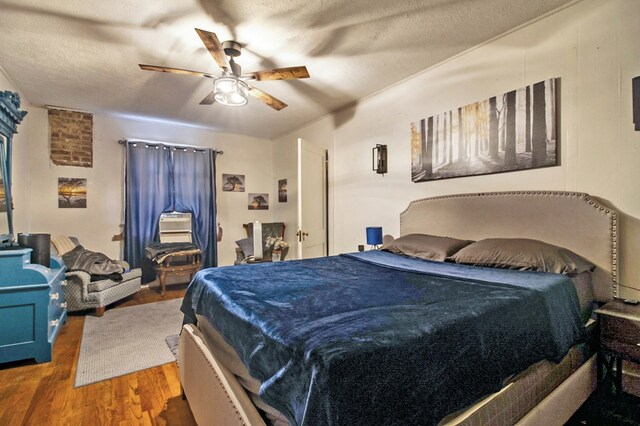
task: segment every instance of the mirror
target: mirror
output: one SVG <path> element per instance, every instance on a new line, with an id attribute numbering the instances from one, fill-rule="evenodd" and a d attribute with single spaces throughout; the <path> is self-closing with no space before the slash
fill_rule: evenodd
<path id="1" fill-rule="evenodd" d="M 20 104 L 20 98 L 18 94 L 10 91 L 2 91 L 0 94 L 0 248 L 11 246 L 13 240 L 13 236 L 11 194 L 11 158 L 12 140 L 13 136 L 17 131 L 18 124 L 22 121 L 27 112 L 19 110 Z"/>
<path id="2" fill-rule="evenodd" d="M 9 225 L 9 207 L 11 204 L 9 192 L 7 189 L 7 184 L 8 180 L 7 176 L 6 157 L 6 150 L 7 144 L 4 136 L 0 136 L 0 244 L 5 244 L 10 242 L 12 238 L 12 232 Z"/>
<path id="3" fill-rule="evenodd" d="M 0 136 L 0 236 L 0 242 L 4 242 L 6 238 L 4 235 L 12 233 L 9 230 L 9 219 L 7 206 L 11 205 L 11 201 L 8 199 L 8 195 L 4 185 L 7 180 L 5 163 L 6 153 L 6 145 L 4 136 Z"/>

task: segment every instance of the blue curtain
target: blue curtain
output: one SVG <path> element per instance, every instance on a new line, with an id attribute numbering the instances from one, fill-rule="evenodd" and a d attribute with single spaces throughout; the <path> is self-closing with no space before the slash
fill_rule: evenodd
<path id="1" fill-rule="evenodd" d="M 125 249 L 124 258 L 133 267 L 141 267 L 143 274 L 143 282 L 150 282 L 156 277 L 152 262 L 145 257 L 144 250 L 149 243 L 158 240 L 158 223 L 161 213 L 175 211 L 192 213 L 194 242 L 203 252 L 203 267 L 217 266 L 217 235 L 215 172 L 215 151 L 208 149 L 179 148 L 160 145 L 152 145 L 141 142 L 127 142 L 125 228 Z"/>
<path id="2" fill-rule="evenodd" d="M 126 151 L 126 195 L 125 218 L 125 244 L 124 259 L 134 268 L 141 267 L 143 271 L 143 282 L 152 281 L 155 277 L 152 263 L 144 256 L 144 249 L 150 242 L 154 241 L 158 231 L 158 223 L 161 212 L 172 211 L 173 204 L 172 167 L 170 148 L 159 145 L 148 145 L 144 143 L 127 142 Z"/>
<path id="3" fill-rule="evenodd" d="M 217 266 L 217 239 L 215 171 L 215 152 L 209 149 L 201 150 L 173 148 L 174 206 L 176 211 L 185 212 L 191 212 L 193 217 L 193 234 L 196 244 L 203 252 L 203 267 L 210 267 Z"/>

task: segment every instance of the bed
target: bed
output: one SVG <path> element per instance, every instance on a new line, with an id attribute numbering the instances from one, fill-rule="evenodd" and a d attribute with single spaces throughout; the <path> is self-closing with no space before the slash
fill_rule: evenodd
<path id="1" fill-rule="evenodd" d="M 570 306 L 577 306 L 577 294 L 570 279 L 556 274 L 526 273 L 395 258 L 389 253 L 372 252 L 363 254 L 262 266 L 263 273 L 278 278 L 278 284 L 254 286 L 237 268 L 233 274 L 222 269 L 199 272 L 185 297 L 186 322 L 180 340 L 180 376 L 184 391 L 198 424 L 265 424 L 265 418 L 272 424 L 367 424 L 399 406 L 386 424 L 511 424 L 563 423 L 591 393 L 595 385 L 595 363 L 588 337 L 589 330 Z M 486 238 L 530 238 L 567 248 L 592 262 L 609 278 L 594 283 L 594 299 L 603 302 L 617 294 L 617 212 L 583 193 L 537 191 L 454 195 L 413 201 L 400 217 L 400 236 L 422 233 L 477 241 Z M 458 328 L 414 340 L 413 320 L 421 321 L 424 309 L 406 301 L 424 297 L 437 298 L 438 318 L 445 318 L 471 304 L 479 320 L 462 319 Z M 523 348 L 508 361 L 494 355 L 475 380 L 460 380 L 477 374 L 460 355 L 464 347 L 472 365 L 488 353 L 505 353 L 516 346 Z M 306 270 L 300 285 L 324 294 L 335 293 L 330 301 L 316 294 L 311 297 L 296 293 L 295 283 L 282 284 L 290 273 L 282 267 Z M 484 294 L 497 293 L 510 302 L 497 308 L 484 304 Z M 334 328 L 328 304 L 343 312 L 368 312 L 365 316 L 338 315 Z M 368 288 L 353 287 L 346 271 L 354 271 L 353 277 L 367 276 Z M 265 324 L 262 336 L 247 324 L 258 324 L 271 317 L 279 318 L 277 325 Z M 379 325 L 392 317 L 401 327 L 391 335 Z M 414 282 L 421 276 L 440 277 L 425 290 Z M 310 345 L 298 355 L 288 358 L 299 337 Z M 346 318 L 354 324 L 356 335 L 343 336 Z M 442 370 L 460 370 L 457 378 L 443 379 Z M 504 346 L 485 350 L 484 342 L 495 341 Z M 437 368 L 415 365 L 429 357 Z M 511 324 L 527 324 L 527 328 L 512 326 L 515 338 L 506 333 Z M 313 365 L 312 373 L 300 370 L 298 363 Z M 553 333 L 535 328 L 552 324 Z M 392 300 L 391 306 L 382 306 L 377 299 Z M 339 279 L 343 281 L 334 291 L 329 287 Z M 396 287 L 384 286 L 385 280 L 398 283 Z M 566 298 L 566 312 L 558 306 Z M 369 313 L 385 309 L 381 317 Z M 541 292 L 534 286 L 544 286 L 549 292 Z M 363 379 L 350 381 L 350 373 Z M 464 330 L 475 330 L 471 339 Z M 288 401 L 285 405 L 273 395 Z M 333 357 L 337 354 L 360 354 Z"/>

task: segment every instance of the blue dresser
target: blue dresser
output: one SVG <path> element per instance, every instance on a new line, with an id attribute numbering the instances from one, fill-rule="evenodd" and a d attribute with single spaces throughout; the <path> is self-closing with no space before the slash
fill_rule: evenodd
<path id="1" fill-rule="evenodd" d="M 53 344 L 62 325 L 66 320 L 66 304 L 64 303 L 65 267 L 61 259 L 55 256 L 51 257 L 51 268 L 30 263 L 31 249 L 0 250 L 0 363 L 33 358 L 38 362 L 51 362 Z"/>

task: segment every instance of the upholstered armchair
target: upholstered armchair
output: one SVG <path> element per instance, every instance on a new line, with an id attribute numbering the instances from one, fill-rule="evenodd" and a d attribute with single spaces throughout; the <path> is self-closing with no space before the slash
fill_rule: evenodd
<path id="1" fill-rule="evenodd" d="M 141 268 L 131 269 L 126 262 L 122 262 L 125 269 L 120 282 L 109 279 L 104 279 L 92 282 L 90 273 L 82 271 L 71 271 L 66 273 L 66 280 L 67 284 L 64 291 L 67 304 L 67 311 L 71 312 L 91 309 L 95 309 L 97 316 L 102 316 L 107 306 L 139 291 L 141 287 Z M 52 254 L 60 255 L 65 253 L 79 244 L 78 239 L 74 237 L 66 238 L 53 235 L 51 249 Z M 63 247 L 59 252 L 57 245 Z M 73 246 L 69 247 L 70 242 Z"/>
<path id="2" fill-rule="evenodd" d="M 243 224 L 243 227 L 246 233 L 247 238 L 235 242 L 239 247 L 236 248 L 236 258 L 235 265 L 246 263 L 251 263 L 255 262 L 248 257 L 253 256 L 253 223 Z M 285 224 L 282 222 L 276 222 L 272 223 L 262 223 L 262 237 L 263 245 L 268 237 L 279 237 L 284 239 L 285 231 Z M 263 248 L 263 261 L 271 261 L 272 257 L 271 250 Z M 285 257 L 288 251 L 287 247 L 283 252 L 283 258 Z"/>

